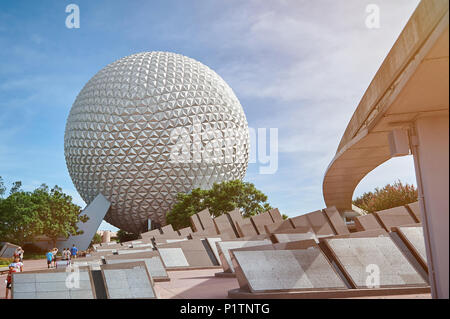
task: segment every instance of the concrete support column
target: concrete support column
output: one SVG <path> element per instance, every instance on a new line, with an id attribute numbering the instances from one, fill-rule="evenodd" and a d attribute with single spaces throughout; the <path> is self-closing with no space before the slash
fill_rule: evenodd
<path id="1" fill-rule="evenodd" d="M 109 230 L 105 230 L 104 232 L 103 230 L 102 239 L 102 243 L 109 243 L 111 240 L 111 232 Z"/>
<path id="2" fill-rule="evenodd" d="M 427 251 L 427 260 L 429 267 L 429 275 L 433 298 L 449 298 L 449 119 L 448 114 L 443 116 L 427 117 L 418 118 L 415 122 L 411 148 L 414 156 L 416 175 L 419 194 L 419 201 Z"/>

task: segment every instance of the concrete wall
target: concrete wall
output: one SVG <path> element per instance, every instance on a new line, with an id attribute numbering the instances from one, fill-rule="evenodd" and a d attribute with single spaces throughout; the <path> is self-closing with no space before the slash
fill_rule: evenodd
<path id="1" fill-rule="evenodd" d="M 105 230 L 104 232 L 103 230 L 102 239 L 102 243 L 109 243 L 111 240 L 111 232 L 107 230 Z"/>
<path id="2" fill-rule="evenodd" d="M 57 245 L 58 249 L 69 248 L 74 244 L 76 245 L 79 250 L 86 250 L 92 240 L 92 239 L 104 217 L 108 211 L 111 204 L 102 194 L 98 194 L 96 198 L 83 210 L 82 214 L 86 214 L 89 216 L 89 220 L 85 223 L 79 223 L 78 226 L 81 231 L 82 229 L 84 233 L 81 235 L 69 237 L 66 241 L 58 242 Z"/>
<path id="3" fill-rule="evenodd" d="M 449 298 L 449 119 L 448 114 L 446 116 L 434 117 L 425 117 L 417 119 L 415 123 L 416 140 L 414 150 L 415 166 L 419 192 L 419 202 L 421 206 L 421 217 L 423 222 L 427 254 L 428 264 L 430 266 L 430 282 L 432 285 L 432 293 L 434 298 Z"/>

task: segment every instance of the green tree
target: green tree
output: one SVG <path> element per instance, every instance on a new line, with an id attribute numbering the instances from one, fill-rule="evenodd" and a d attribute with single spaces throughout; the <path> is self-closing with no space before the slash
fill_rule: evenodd
<path id="1" fill-rule="evenodd" d="M 236 208 L 240 208 L 241 211 L 244 217 L 250 217 L 250 216 L 262 213 L 272 208 L 267 202 L 267 196 L 260 191 L 251 183 L 247 182 L 243 182 L 240 180 L 234 180 L 226 182 L 215 183 L 211 189 L 207 191 L 207 195 L 205 199 L 205 204 L 209 209 L 211 214 L 216 217 L 221 215 Z"/>
<path id="2" fill-rule="evenodd" d="M 252 183 L 244 182 L 237 180 L 215 183 L 210 190 L 194 189 L 191 193 L 187 194 L 179 193 L 177 196 L 177 201 L 171 210 L 167 215 L 166 221 L 171 224 L 176 230 L 190 225 L 189 217 L 203 209 L 208 208 L 211 214 L 216 217 L 235 209 L 236 207 L 240 209 L 244 217 L 249 217 L 266 211 L 272 208 L 267 202 L 267 196 L 257 189 Z"/>
<path id="3" fill-rule="evenodd" d="M 21 185 L 22 187 L 22 183 L 21 181 L 17 181 L 13 183 L 13 185 L 10 190 L 10 195 L 15 193 L 19 191 L 20 191 Z"/>
<path id="4" fill-rule="evenodd" d="M 33 192 L 34 199 L 39 204 L 36 208 L 40 220 L 38 226 L 42 229 L 42 233 L 50 238 L 55 245 L 58 238 L 63 238 L 67 239 L 70 236 L 83 234 L 83 231 L 79 230 L 77 225 L 79 221 L 85 222 L 90 218 L 86 215 L 81 215 L 81 208 L 72 202 L 72 197 L 64 193 L 60 187 L 56 186 L 49 190 L 48 185 L 43 184 Z"/>
<path id="5" fill-rule="evenodd" d="M 3 179 L 0 175 L 0 200 L 1 200 L 6 191 L 6 187 L 4 185 Z"/>
<path id="6" fill-rule="evenodd" d="M 81 215 L 81 211 L 80 207 L 72 203 L 72 198 L 68 195 L 64 194 L 60 188 L 56 186 L 50 190 L 45 184 L 38 188 L 32 192 L 27 192 L 20 190 L 21 182 L 15 182 L 10 191 L 10 195 L 4 199 L 0 199 L 0 241 L 6 241 L 22 245 L 27 242 L 33 242 L 36 236 L 45 235 L 52 239 L 55 245 L 58 238 L 67 238 L 71 235 L 77 235 L 82 233 L 77 226 L 78 222 L 86 222 L 89 218 L 85 215 Z"/>
<path id="7" fill-rule="evenodd" d="M 170 224 L 176 229 L 179 229 L 190 226 L 190 221 L 189 217 L 206 208 L 205 199 L 207 196 L 208 191 L 197 188 L 187 194 L 183 193 L 177 193 L 177 200 L 172 209 L 167 215 L 166 222 Z"/>
<path id="8" fill-rule="evenodd" d="M 90 247 L 94 246 L 93 245 L 102 243 L 102 236 L 101 236 L 97 233 L 95 233 L 93 238 L 89 246 Z"/>
<path id="9" fill-rule="evenodd" d="M 16 192 L 20 191 L 21 185 L 22 187 L 22 183 L 21 181 L 17 181 L 13 183 L 13 185 L 10 190 L 10 195 Z M 6 188 L 4 184 L 4 182 L 2 176 L 0 176 L 0 197 L 1 199 L 6 192 Z"/>
<path id="10" fill-rule="evenodd" d="M 14 243 L 23 246 L 25 242 L 33 241 L 36 236 L 42 233 L 39 217 L 36 209 L 37 205 L 33 200 L 32 193 L 20 191 L 13 193 L 5 199 L 0 199 L 0 241 L 5 241 Z"/>
<path id="11" fill-rule="evenodd" d="M 377 188 L 372 192 L 367 192 L 353 200 L 353 204 L 369 213 L 400 206 L 414 202 L 418 200 L 418 192 L 414 185 L 404 184 L 399 180 L 392 185 L 388 184 L 382 188 Z"/>
<path id="12" fill-rule="evenodd" d="M 117 231 L 117 238 L 120 243 L 129 241 L 138 239 L 139 237 L 139 235 L 137 234 L 129 233 L 121 229 Z"/>

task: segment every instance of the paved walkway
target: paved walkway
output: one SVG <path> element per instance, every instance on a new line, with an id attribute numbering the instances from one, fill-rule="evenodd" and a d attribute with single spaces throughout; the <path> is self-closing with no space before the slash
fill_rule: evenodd
<path id="1" fill-rule="evenodd" d="M 234 278 L 220 278 L 213 276 L 219 269 L 209 269 L 205 270 L 175 271 L 167 271 L 171 280 L 167 282 L 159 282 L 155 283 L 155 290 L 159 297 L 163 299 L 170 299 L 174 298 L 181 299 L 222 299 L 227 298 L 228 291 L 232 289 L 239 288 L 238 281 Z M 46 259 L 40 260 L 24 260 L 24 271 L 29 271 L 47 269 Z M 376 297 L 371 297 L 367 299 L 427 299 L 431 298 L 430 294 L 417 294 L 413 295 L 392 296 Z M 6 275 L 0 276 L 0 299 L 4 299 L 6 284 L 5 285 Z"/>
<path id="2" fill-rule="evenodd" d="M 160 298 L 169 299 L 177 298 L 178 299 L 222 299 L 227 298 L 228 290 L 239 288 L 238 281 L 234 278 L 219 278 L 214 276 L 215 273 L 221 271 L 217 269 L 208 269 L 204 270 L 174 271 L 167 271 L 171 280 L 167 282 L 159 282 L 155 283 L 155 288 L 156 292 Z"/>

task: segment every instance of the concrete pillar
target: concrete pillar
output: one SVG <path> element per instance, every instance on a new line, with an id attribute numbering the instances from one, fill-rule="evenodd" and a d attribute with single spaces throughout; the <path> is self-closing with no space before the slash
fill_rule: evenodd
<path id="1" fill-rule="evenodd" d="M 102 239 L 102 243 L 109 243 L 111 240 L 111 232 L 109 230 L 105 230 L 104 232 L 103 230 Z"/>
<path id="2" fill-rule="evenodd" d="M 79 230 L 83 230 L 83 234 L 74 236 L 70 236 L 67 240 L 57 242 L 58 249 L 62 250 L 63 248 L 70 247 L 74 244 L 80 251 L 87 250 L 91 242 L 103 219 L 109 209 L 111 204 L 103 195 L 99 193 L 91 203 L 85 207 L 85 208 L 82 212 L 83 216 L 85 214 L 90 218 L 86 223 L 79 222 L 78 225 Z"/>
<path id="3" fill-rule="evenodd" d="M 427 260 L 429 268 L 429 275 L 433 298 L 449 298 L 449 118 L 447 114 L 442 116 L 426 117 L 418 118 L 415 122 L 411 148 L 414 156 L 416 175 L 419 194 L 419 201 L 427 251 Z"/>

